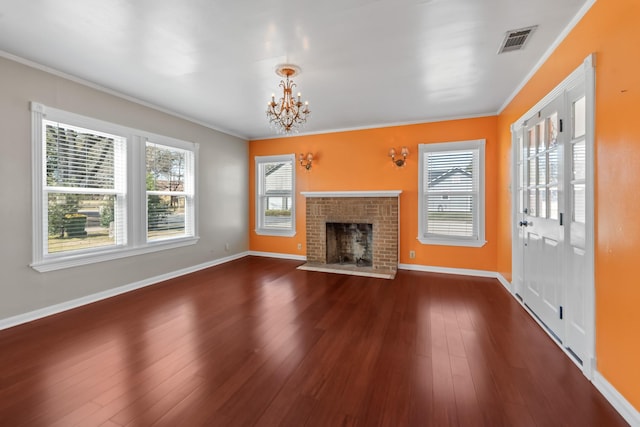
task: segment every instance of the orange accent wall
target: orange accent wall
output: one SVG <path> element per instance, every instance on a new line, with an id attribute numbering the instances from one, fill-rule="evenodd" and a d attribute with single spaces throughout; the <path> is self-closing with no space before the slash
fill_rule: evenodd
<path id="1" fill-rule="evenodd" d="M 497 178 L 498 211 L 498 271 L 509 277 L 511 273 L 510 199 L 510 124 L 523 114 L 578 66 L 589 53 L 596 52 L 595 211 L 596 358 L 597 369 L 636 409 L 640 410 L 640 247 L 640 198 L 638 191 L 640 184 L 640 65 L 637 49 L 640 44 L 640 3 L 636 0 L 601 0 L 596 2 L 550 57 L 498 118 L 499 147 L 497 151 L 499 170 Z"/>
<path id="2" fill-rule="evenodd" d="M 486 117 L 323 134 L 251 141 L 249 146 L 250 176 L 250 250 L 256 251 L 298 255 L 305 255 L 305 198 L 298 193 L 305 191 L 402 190 L 400 201 L 400 263 L 444 267 L 496 271 L 497 265 L 496 257 L 497 247 L 496 237 L 497 199 L 496 193 L 497 145 L 497 117 Z M 465 140 L 486 139 L 486 246 L 479 248 L 423 245 L 418 240 L 418 144 Z M 297 165 L 296 187 L 296 217 L 297 233 L 293 238 L 265 236 L 255 234 L 255 173 L 254 156 L 298 153 L 314 153 L 313 167 L 308 171 Z M 402 146 L 407 146 L 410 151 L 407 164 L 402 168 L 395 167 L 388 156 L 389 149 L 394 146 L 398 152 Z M 416 251 L 416 259 L 409 259 L 409 250 Z M 296 248 L 300 242 L 302 250 Z"/>
<path id="3" fill-rule="evenodd" d="M 400 263 L 497 271 L 510 280 L 512 271 L 511 256 L 511 144 L 510 125 L 579 66 L 587 55 L 596 52 L 595 219 L 596 348 L 596 368 L 636 409 L 640 410 L 640 341 L 637 337 L 640 330 L 640 223 L 637 219 L 640 203 L 636 188 L 640 187 L 640 60 L 635 48 L 640 45 L 640 3 L 636 0 L 598 0 L 543 65 L 499 116 L 325 134 L 264 140 L 250 141 L 250 250 L 299 255 L 305 254 L 305 199 L 297 195 L 297 234 L 292 238 L 260 236 L 255 235 L 255 185 L 254 156 L 307 152 L 312 151 L 316 157 L 310 172 L 297 168 L 297 191 L 352 190 L 401 190 Z M 486 234 L 488 242 L 483 248 L 464 248 L 422 245 L 417 240 L 417 144 L 479 138 L 487 139 L 486 166 Z M 397 148 L 407 145 L 411 152 L 407 166 L 397 170 L 386 156 L 390 147 Z M 409 250 L 416 250 L 416 259 L 408 259 Z"/>

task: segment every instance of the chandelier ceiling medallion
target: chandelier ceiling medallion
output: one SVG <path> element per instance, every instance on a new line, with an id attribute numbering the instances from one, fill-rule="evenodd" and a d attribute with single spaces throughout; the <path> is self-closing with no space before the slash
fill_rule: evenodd
<path id="1" fill-rule="evenodd" d="M 276 67 L 276 74 L 286 79 L 280 81 L 279 87 L 283 87 L 283 96 L 276 102 L 274 93 L 269 104 L 266 112 L 270 125 L 279 132 L 284 133 L 296 132 L 306 121 L 310 113 L 308 106 L 308 102 L 301 102 L 301 92 L 297 92 L 297 98 L 292 97 L 293 89 L 296 85 L 290 78 L 300 73 L 300 68 L 291 64 L 282 64 Z"/>

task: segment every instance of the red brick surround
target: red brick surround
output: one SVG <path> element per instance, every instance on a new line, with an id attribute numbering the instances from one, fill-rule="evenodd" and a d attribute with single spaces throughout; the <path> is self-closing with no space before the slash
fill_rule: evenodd
<path id="1" fill-rule="evenodd" d="M 379 193 L 371 192 L 371 197 L 368 196 L 368 192 L 363 192 L 355 198 L 343 195 L 322 197 L 311 196 L 306 192 L 306 223 L 307 263 L 312 264 L 326 264 L 326 222 L 351 223 L 368 223 L 373 225 L 373 272 L 390 273 L 396 274 L 398 263 L 399 208 L 399 196 L 379 196 Z"/>

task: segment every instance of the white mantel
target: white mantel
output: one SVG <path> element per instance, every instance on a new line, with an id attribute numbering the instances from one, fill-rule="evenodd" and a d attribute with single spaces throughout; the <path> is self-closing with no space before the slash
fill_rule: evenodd
<path id="1" fill-rule="evenodd" d="M 308 198 L 315 197 L 315 198 L 344 197 L 398 197 L 402 192 L 402 190 L 383 190 L 381 191 L 327 191 L 301 192 L 302 195 Z"/>

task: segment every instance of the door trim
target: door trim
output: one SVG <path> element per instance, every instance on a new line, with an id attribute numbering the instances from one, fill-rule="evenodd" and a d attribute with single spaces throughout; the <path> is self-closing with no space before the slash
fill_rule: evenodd
<path id="1" fill-rule="evenodd" d="M 557 97 L 561 95 L 584 78 L 586 107 L 586 188 L 586 250 L 588 254 L 586 263 L 587 277 L 584 312 L 586 317 L 586 356 L 582 362 L 582 372 L 588 379 L 593 380 L 596 367 L 595 338 L 595 279 L 594 256 L 595 242 L 594 225 L 595 161 L 595 56 L 593 52 L 566 78 L 511 125 L 512 140 L 511 144 L 511 187 L 512 255 L 513 277 L 519 277 L 522 264 L 518 257 L 521 251 L 517 246 L 517 222 L 520 214 L 518 207 L 517 166 L 518 162 L 517 137 L 517 132 L 523 128 L 525 120 L 535 114 Z M 519 284 L 512 284 L 512 295 L 517 298 L 515 294 Z M 558 343 L 564 351 L 564 346 Z"/>

